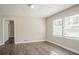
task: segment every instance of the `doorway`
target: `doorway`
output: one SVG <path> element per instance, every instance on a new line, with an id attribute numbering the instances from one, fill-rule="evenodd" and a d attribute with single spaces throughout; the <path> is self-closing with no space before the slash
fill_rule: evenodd
<path id="1" fill-rule="evenodd" d="M 4 34 L 4 43 L 7 44 L 14 44 L 14 21 L 12 20 L 5 20 L 4 23 L 4 32 L 3 30 Z"/>

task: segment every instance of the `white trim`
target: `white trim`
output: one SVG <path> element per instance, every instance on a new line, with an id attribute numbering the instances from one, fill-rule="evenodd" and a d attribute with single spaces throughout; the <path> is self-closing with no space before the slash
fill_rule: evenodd
<path id="1" fill-rule="evenodd" d="M 26 43 L 38 42 L 44 41 L 46 40 L 37 40 L 35 41 L 29 41 L 19 42 L 15 42 L 15 44 Z"/>
<path id="2" fill-rule="evenodd" d="M 4 19 L 2 17 L 2 32 L 3 36 L 2 34 L 3 38 L 3 44 L 4 42 Z"/>
<path id="3" fill-rule="evenodd" d="M 0 43 L 0 46 L 4 44 L 5 43 Z"/>
<path id="4" fill-rule="evenodd" d="M 46 40 L 49 42 L 57 45 L 64 48 L 73 52 L 79 54 L 79 51 L 76 50 L 68 47 L 62 45 L 57 43 Z"/>
<path id="5" fill-rule="evenodd" d="M 4 21 L 7 20 L 13 20 L 14 22 L 14 36 L 16 41 L 16 27 L 15 22 L 16 24 L 15 18 L 3 17 L 2 20 L 3 24 L 2 22 L 3 34 L 3 43 L 5 43 L 4 36 Z"/>

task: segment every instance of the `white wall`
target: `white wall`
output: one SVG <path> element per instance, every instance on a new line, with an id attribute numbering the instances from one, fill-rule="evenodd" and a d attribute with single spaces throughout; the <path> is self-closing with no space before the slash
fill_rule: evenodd
<path id="1" fill-rule="evenodd" d="M 47 31 L 46 35 L 47 39 L 47 41 L 52 42 L 61 46 L 63 46 L 63 47 L 73 51 L 79 53 L 79 39 L 75 40 L 77 39 L 65 38 L 61 37 L 57 37 L 53 36 L 52 32 L 53 34 L 53 22 L 52 24 L 53 20 L 54 20 L 58 18 L 62 18 L 68 16 L 76 14 L 79 14 L 79 5 L 78 5 L 76 6 L 75 6 L 66 10 L 63 11 L 54 15 L 50 17 L 49 16 L 46 22 L 47 22 L 46 32 Z"/>
<path id="2" fill-rule="evenodd" d="M 45 19 L 41 18 L 31 17 L 32 16 L 27 17 L 19 16 L 15 17 L 9 16 L 0 16 L 3 18 L 8 20 L 9 19 L 10 21 L 10 17 L 12 19 L 14 19 L 15 24 L 14 22 L 14 27 L 15 35 L 14 33 L 15 39 L 15 43 L 17 44 L 18 43 L 22 43 L 35 42 L 44 41 L 45 39 Z M 2 30 L 2 25 L 1 25 L 3 22 L 2 23 L 0 19 L 0 43 L 2 44 L 3 43 L 2 34 L 3 36 L 2 32 L 3 28 Z"/>
<path id="3" fill-rule="evenodd" d="M 43 41 L 45 40 L 45 19 L 33 17 L 16 17 L 15 22 L 15 32 L 16 30 L 15 36 L 16 34 L 15 38 L 16 36 L 15 40 L 16 38 L 15 42 L 17 43 L 30 42 Z"/>

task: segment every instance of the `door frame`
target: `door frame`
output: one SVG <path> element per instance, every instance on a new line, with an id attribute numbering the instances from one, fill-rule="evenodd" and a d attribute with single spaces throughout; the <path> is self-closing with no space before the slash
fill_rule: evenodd
<path id="1" fill-rule="evenodd" d="M 3 44 L 5 44 L 5 39 L 4 38 L 5 36 L 4 33 L 5 35 L 4 30 L 4 23 L 7 19 L 7 22 L 9 20 L 14 21 L 14 42 L 15 44 L 16 36 L 16 27 L 15 22 L 16 24 L 15 18 L 2 18 L 2 27 L 3 31 L 2 29 L 3 36 L 2 34 L 3 38 Z"/>

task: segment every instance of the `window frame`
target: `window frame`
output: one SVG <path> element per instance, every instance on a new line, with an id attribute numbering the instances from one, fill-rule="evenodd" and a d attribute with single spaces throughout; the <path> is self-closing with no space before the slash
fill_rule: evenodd
<path id="1" fill-rule="evenodd" d="M 66 31 L 64 30 L 64 26 L 66 26 L 64 25 L 64 21 L 66 17 L 63 17 L 63 18 L 58 18 L 58 19 L 53 20 L 53 23 L 55 20 L 62 19 L 62 31 L 61 32 L 62 32 L 62 35 L 54 35 L 54 33 L 53 33 L 53 36 L 57 37 L 72 38 L 72 39 L 79 38 L 79 37 L 74 37 L 72 36 L 72 37 L 69 36 L 65 36 L 65 34 L 64 31 Z M 67 16 L 67 17 L 75 17 L 77 15 Z M 79 14 L 78 15 L 79 16 Z M 54 24 L 53 25 L 54 26 Z M 54 27 L 53 28 L 54 28 Z M 53 29 L 54 30 L 54 29 Z"/>

